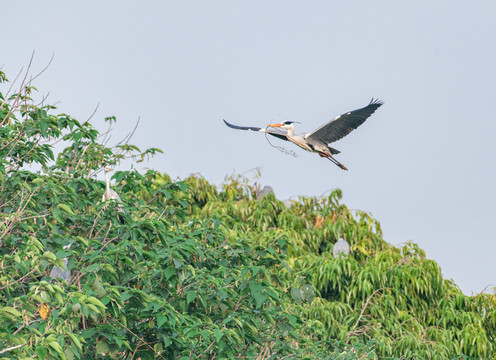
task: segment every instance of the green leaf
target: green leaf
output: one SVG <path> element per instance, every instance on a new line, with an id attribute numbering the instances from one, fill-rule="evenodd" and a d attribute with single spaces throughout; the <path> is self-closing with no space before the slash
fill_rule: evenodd
<path id="1" fill-rule="evenodd" d="M 266 299 L 267 301 L 267 296 L 263 294 L 259 293 L 256 293 L 252 296 L 254 296 L 256 303 L 256 307 L 257 309 L 261 308 L 261 307 L 265 301 Z"/>
<path id="2" fill-rule="evenodd" d="M 261 292 L 262 286 L 261 284 L 255 281 L 250 281 L 249 284 L 249 286 L 251 293 L 253 296 L 257 293 Z"/>
<path id="3" fill-rule="evenodd" d="M 44 183 L 44 179 L 40 177 L 41 178 L 37 178 L 32 181 L 33 185 L 34 183 L 35 185 Z"/>
<path id="4" fill-rule="evenodd" d="M 188 187 L 186 183 L 182 181 L 181 181 L 177 182 L 177 183 L 179 187 L 181 192 L 185 193 L 187 191 Z M 163 153 L 163 151 L 159 149 L 156 150 L 160 152 Z"/>
<path id="5" fill-rule="evenodd" d="M 204 341 L 208 341 L 208 340 L 210 337 L 210 333 L 208 331 L 204 330 L 202 330 L 201 332 L 200 330 L 200 335 L 201 335 Z"/>
<path id="6" fill-rule="evenodd" d="M 242 270 L 241 273 L 241 278 L 244 278 L 248 273 L 250 270 L 246 268 Z"/>
<path id="7" fill-rule="evenodd" d="M 37 345 L 36 347 L 36 351 L 37 355 L 40 360 L 44 360 L 46 358 L 47 354 L 47 349 L 46 347 L 41 345 Z"/>
<path id="8" fill-rule="evenodd" d="M 65 349 L 64 350 L 65 360 L 73 360 L 74 358 L 74 354 L 73 350 L 69 347 Z"/>
<path id="9" fill-rule="evenodd" d="M 77 336 L 72 333 L 69 333 L 69 335 L 74 344 L 76 345 L 80 352 L 81 350 L 82 352 L 82 345 L 78 338 L 77 337 Z"/>
<path id="10" fill-rule="evenodd" d="M 164 335 L 162 337 L 164 345 L 164 348 L 166 348 L 172 344 L 172 341 L 168 336 Z"/>
<path id="11" fill-rule="evenodd" d="M 178 259 L 174 259 L 173 262 L 174 262 L 174 266 L 177 268 L 181 268 L 183 265 L 183 263 Z"/>
<path id="12" fill-rule="evenodd" d="M 123 341 L 122 343 L 128 350 L 133 351 L 133 350 L 130 345 L 128 341 Z"/>
<path id="13" fill-rule="evenodd" d="M 297 317 L 289 314 L 286 314 L 286 316 L 292 325 L 295 326 L 297 321 Z"/>
<path id="14" fill-rule="evenodd" d="M 62 210 L 71 215 L 75 215 L 75 214 L 69 206 L 65 204 L 64 204 L 61 203 L 57 205 L 57 208 Z"/>
<path id="15" fill-rule="evenodd" d="M 21 317 L 21 313 L 19 311 L 12 307 L 4 307 L 0 308 L 0 313 L 7 313 L 13 316 L 14 317 Z"/>
<path id="16" fill-rule="evenodd" d="M 47 258 L 51 260 L 55 261 L 57 260 L 56 255 L 49 251 L 47 251 L 43 253 L 43 257 Z"/>
<path id="17" fill-rule="evenodd" d="M 159 328 L 168 321 L 168 317 L 167 316 L 162 314 L 158 314 L 156 318 L 157 320 L 157 327 Z"/>
<path id="18" fill-rule="evenodd" d="M 262 268 L 258 266 L 254 266 L 253 268 L 252 266 L 252 271 L 254 278 L 257 274 L 261 269 Z"/>
<path id="19" fill-rule="evenodd" d="M 52 211 L 52 215 L 53 217 L 57 222 L 64 223 L 64 218 L 63 220 L 62 212 L 61 210 L 57 208 L 53 208 Z"/>
<path id="20" fill-rule="evenodd" d="M 187 292 L 187 305 L 188 305 L 195 299 L 197 295 L 196 292 L 191 290 Z"/>
<path id="21" fill-rule="evenodd" d="M 99 340 L 96 346 L 96 353 L 100 355 L 108 354 L 110 349 L 108 343 L 102 340 Z"/>
<path id="22" fill-rule="evenodd" d="M 46 137 L 47 137 L 48 133 L 47 131 L 49 127 L 49 122 L 45 121 L 40 119 L 39 122 L 40 129 L 43 136 Z"/>
<path id="23" fill-rule="evenodd" d="M 103 310 L 106 309 L 106 306 L 98 299 L 94 297 L 90 296 L 87 300 L 88 302 L 97 306 L 101 309 Z"/>
<path id="24" fill-rule="evenodd" d="M 62 357 L 63 355 L 63 351 L 62 347 L 57 343 L 59 342 L 53 341 L 49 341 L 48 344 L 53 350 L 55 350 L 58 355 Z"/>
<path id="25" fill-rule="evenodd" d="M 169 280 L 172 276 L 176 274 L 176 269 L 169 267 L 162 272 L 167 280 Z"/>
<path id="26" fill-rule="evenodd" d="M 224 335 L 225 334 L 221 331 L 217 329 L 215 329 L 213 330 L 216 340 L 216 342 L 219 343 L 219 342 Z"/>

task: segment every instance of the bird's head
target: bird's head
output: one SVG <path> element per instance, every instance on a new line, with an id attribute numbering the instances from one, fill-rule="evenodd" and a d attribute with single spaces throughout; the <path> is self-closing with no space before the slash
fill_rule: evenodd
<path id="1" fill-rule="evenodd" d="M 297 122 L 291 121 L 283 121 L 283 122 L 275 124 L 272 124 L 268 125 L 269 127 L 280 128 L 286 130 L 294 130 L 294 123 L 298 123 Z"/>

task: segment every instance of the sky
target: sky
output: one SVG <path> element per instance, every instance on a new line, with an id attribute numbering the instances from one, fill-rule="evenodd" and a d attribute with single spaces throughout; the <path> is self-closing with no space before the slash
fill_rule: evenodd
<path id="1" fill-rule="evenodd" d="M 32 74 L 43 69 L 54 55 L 49 68 L 34 84 L 60 110 L 84 122 L 99 105 L 91 123 L 104 130 L 103 118 L 116 115 L 118 122 L 113 137 L 115 142 L 132 130 L 139 117 L 140 123 L 132 142 L 142 148 L 159 147 L 165 152 L 144 165 L 180 179 L 197 172 L 217 186 L 234 173 L 273 187 L 278 199 L 317 196 L 336 188 L 343 189 L 343 202 L 350 208 L 369 212 L 381 222 L 385 240 L 396 246 L 412 240 L 440 265 L 444 276 L 453 279 L 466 294 L 477 293 L 496 283 L 495 189 L 496 179 L 496 121 L 493 108 L 496 95 L 496 1 L 434 1 L 241 1 L 88 1 L 80 2 L 28 0 L 2 3 L 0 67 L 12 81 L 34 52 Z M 310 132 L 340 114 L 367 105 L 372 97 L 385 102 L 361 127 L 333 145 L 342 152 L 335 157 L 350 170 L 345 172 L 330 162 L 277 139 L 271 141 L 299 154 L 296 158 L 283 153 L 269 145 L 263 134 L 233 130 L 223 125 L 222 118 L 239 125 L 262 126 L 286 120 L 298 121 L 296 132 Z M 124 163 L 119 171 L 130 167 Z"/>

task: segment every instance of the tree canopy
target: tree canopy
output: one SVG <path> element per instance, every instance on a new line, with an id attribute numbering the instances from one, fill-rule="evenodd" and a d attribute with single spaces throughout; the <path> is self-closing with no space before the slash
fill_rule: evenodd
<path id="1" fill-rule="evenodd" d="M 117 202 L 100 200 L 106 185 L 95 176 L 106 166 L 116 167 L 126 156 L 141 161 L 162 151 L 155 147 L 143 151 L 126 140 L 112 147 L 107 145 L 106 133 L 101 134 L 90 122 L 81 122 L 66 114 L 57 114 L 54 106 L 35 103 L 31 96 L 36 90 L 26 78 L 10 93 L 6 76 L 0 73 L 0 198 L 0 359 L 198 359 L 316 359 L 352 359 L 413 358 L 417 359 L 496 358 L 495 335 L 496 317 L 494 296 L 487 294 L 466 297 L 452 281 L 444 279 L 439 266 L 413 242 L 395 247 L 383 241 L 380 223 L 365 212 L 349 210 L 340 200 L 342 195 L 338 188 L 325 197 L 303 197 L 286 204 L 269 193 L 257 197 L 257 186 L 241 176 L 231 176 L 218 188 L 199 175 L 177 180 L 155 170 L 140 172 L 134 169 L 114 172 L 112 185 L 122 199 L 124 225 L 118 221 Z M 343 237 L 352 247 L 349 256 L 333 257 L 333 245 Z M 54 266 L 70 272 L 70 282 L 50 275 Z M 110 116 L 104 120 L 112 127 L 117 120 Z"/>

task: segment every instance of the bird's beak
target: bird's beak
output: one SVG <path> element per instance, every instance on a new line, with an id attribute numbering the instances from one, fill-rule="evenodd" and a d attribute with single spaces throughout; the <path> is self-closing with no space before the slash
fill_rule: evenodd
<path id="1" fill-rule="evenodd" d="M 276 124 L 271 124 L 267 125 L 270 127 L 280 127 L 283 125 L 280 123 Z"/>

